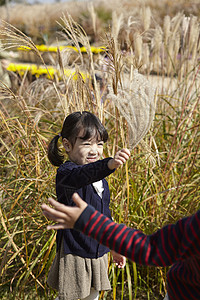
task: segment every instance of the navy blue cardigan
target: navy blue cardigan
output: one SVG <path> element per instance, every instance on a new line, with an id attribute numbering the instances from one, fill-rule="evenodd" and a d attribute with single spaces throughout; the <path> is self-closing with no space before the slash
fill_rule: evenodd
<path id="1" fill-rule="evenodd" d="M 73 206 L 74 204 L 71 198 L 72 194 L 76 191 L 84 201 L 92 205 L 95 209 L 104 214 L 111 219 L 111 215 L 109 207 L 110 199 L 110 194 L 108 184 L 104 178 L 115 171 L 108 168 L 108 161 L 112 158 L 107 158 L 102 160 L 84 165 L 76 165 L 75 163 L 68 161 L 63 164 L 58 168 L 56 178 L 56 192 L 58 201 L 67 205 Z M 57 230 L 57 251 L 60 247 L 60 244 L 63 236 L 64 248 L 64 253 L 77 255 L 86 258 L 95 258 L 103 256 L 106 253 L 110 251 L 107 247 L 101 245 L 96 241 L 72 229 Z M 99 196 L 92 185 L 93 182 L 100 181 L 98 180 L 103 180 L 103 185 L 104 189 L 102 199 Z"/>

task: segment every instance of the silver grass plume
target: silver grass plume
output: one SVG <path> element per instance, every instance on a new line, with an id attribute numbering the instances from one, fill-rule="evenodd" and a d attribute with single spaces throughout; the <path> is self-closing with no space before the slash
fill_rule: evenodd
<path id="1" fill-rule="evenodd" d="M 159 72 L 161 65 L 161 59 L 160 55 L 163 43 L 163 33 L 162 28 L 158 25 L 157 25 L 154 32 L 154 35 L 151 41 L 152 55 L 151 60 L 153 65 L 152 67 L 154 71 L 159 73 Z"/>
<path id="2" fill-rule="evenodd" d="M 188 44 L 189 52 L 190 54 L 194 53 L 196 54 L 194 50 L 195 49 L 196 51 L 199 38 L 199 29 L 198 18 L 196 16 L 192 16 L 190 17 L 189 30 L 189 35 Z M 193 54 L 193 56 L 191 57 L 193 57 L 197 56 Z"/>
<path id="3" fill-rule="evenodd" d="M 184 16 L 182 12 L 181 12 L 179 13 L 178 13 L 172 18 L 171 23 L 171 28 L 173 28 L 172 35 L 173 38 L 175 38 L 175 37 L 180 31 L 181 26 L 182 22 Z"/>
<path id="4" fill-rule="evenodd" d="M 147 6 L 143 6 L 140 11 L 141 19 L 141 20 L 143 23 L 144 31 L 146 31 L 150 28 L 151 22 L 151 10 L 149 6 L 145 7 Z"/>
<path id="5" fill-rule="evenodd" d="M 163 28 L 164 42 L 167 47 L 168 43 L 168 42 L 170 38 L 171 34 L 171 22 L 170 15 L 169 17 L 168 15 L 164 17 Z"/>
<path id="6" fill-rule="evenodd" d="M 117 15 L 115 11 L 112 14 L 112 36 L 117 43 L 117 39 L 120 31 L 123 25 L 124 17 L 122 13 L 120 16 Z"/>
<path id="7" fill-rule="evenodd" d="M 134 35 L 134 50 L 135 56 L 139 64 L 141 62 L 142 58 L 143 43 L 141 34 L 138 33 L 140 32 L 135 32 Z"/>
<path id="8" fill-rule="evenodd" d="M 131 81 L 127 79 L 118 87 L 117 94 L 114 94 L 109 85 L 109 90 L 108 99 L 111 99 L 115 105 L 118 109 L 120 113 L 126 120 L 129 127 L 129 147 L 133 149 L 143 138 L 151 127 L 155 115 L 156 103 L 156 90 L 150 83 L 145 76 L 139 74 L 137 68 L 133 72 L 133 77 Z"/>
<path id="9" fill-rule="evenodd" d="M 96 34 L 96 29 L 97 31 L 96 25 L 97 17 L 94 7 L 93 3 L 89 2 L 88 6 L 88 10 L 90 13 L 92 20 L 93 29 L 95 34 Z"/>

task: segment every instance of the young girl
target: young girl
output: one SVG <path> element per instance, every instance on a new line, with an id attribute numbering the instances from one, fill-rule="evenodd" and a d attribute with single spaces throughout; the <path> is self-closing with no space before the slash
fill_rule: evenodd
<path id="1" fill-rule="evenodd" d="M 103 146 L 108 138 L 108 133 L 100 121 L 94 114 L 85 111 L 83 112 L 75 112 L 66 117 L 61 133 L 53 138 L 49 145 L 48 152 L 48 158 L 53 165 L 59 166 L 56 177 L 56 191 L 58 201 L 67 205 L 73 206 L 72 195 L 75 191 L 89 204 L 102 213 L 111 218 L 111 214 L 109 209 L 110 195 L 107 181 L 103 178 L 109 175 L 129 158 L 130 154 L 129 149 L 123 149 L 117 152 L 114 158 L 101 159 L 103 152 Z M 110 289 L 110 284 L 107 273 L 107 265 L 108 263 L 107 254 L 110 250 L 106 247 L 99 244 L 99 243 L 83 234 L 72 229 L 57 230 L 57 252 L 48 277 L 48 284 L 59 292 L 59 300 L 94 299 L 98 299 L 99 291 Z M 113 259 L 119 267 L 125 266 L 125 258 L 117 253 L 113 252 Z M 62 142 L 69 159 L 66 163 L 62 154 L 59 150 L 57 144 L 60 137 L 62 138 Z"/>

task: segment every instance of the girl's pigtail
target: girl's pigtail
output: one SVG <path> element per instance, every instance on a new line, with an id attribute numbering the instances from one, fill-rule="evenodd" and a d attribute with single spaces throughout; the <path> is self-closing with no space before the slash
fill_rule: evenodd
<path id="1" fill-rule="evenodd" d="M 48 158 L 52 165 L 56 166 L 60 166 L 64 161 L 64 156 L 58 147 L 58 140 L 60 136 L 60 134 L 54 137 L 49 144 L 48 149 Z"/>

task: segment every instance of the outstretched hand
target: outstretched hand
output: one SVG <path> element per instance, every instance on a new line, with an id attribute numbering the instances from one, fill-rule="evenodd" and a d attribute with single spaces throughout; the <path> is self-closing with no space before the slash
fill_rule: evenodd
<path id="1" fill-rule="evenodd" d="M 117 168 L 122 165 L 128 160 L 130 156 L 130 152 L 129 149 L 125 148 L 124 148 L 120 150 L 115 154 L 114 158 L 113 158 L 108 161 L 108 165 L 109 169 L 113 170 L 113 169 Z"/>
<path id="2" fill-rule="evenodd" d="M 53 208 L 45 204 L 42 204 L 41 209 L 42 207 L 43 214 L 48 218 L 58 223 L 55 223 L 57 224 L 47 226 L 47 229 L 56 229 L 54 230 L 69 228 L 73 228 L 75 223 L 78 219 L 81 214 L 87 206 L 87 203 L 82 200 L 77 193 L 74 193 L 72 197 L 73 201 L 75 202 L 76 206 L 74 207 L 67 206 L 56 201 L 51 198 L 48 199 L 49 203 L 55 208 Z"/>

